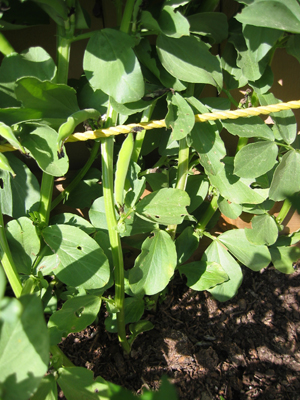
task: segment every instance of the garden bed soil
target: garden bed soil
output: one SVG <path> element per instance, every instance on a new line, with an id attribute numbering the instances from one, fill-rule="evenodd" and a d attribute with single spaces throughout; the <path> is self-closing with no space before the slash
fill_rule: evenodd
<path id="1" fill-rule="evenodd" d="M 176 275 L 170 285 L 167 296 L 159 306 L 155 314 L 148 313 L 146 317 L 155 325 L 154 329 L 139 336 L 134 343 L 130 357 L 124 357 L 115 334 L 110 334 L 105 331 L 103 317 L 98 326 L 94 325 L 77 334 L 71 334 L 59 345 L 76 366 L 84 366 L 93 371 L 94 375 L 123 386 L 138 394 L 146 388 L 158 389 L 162 375 L 167 375 L 176 386 L 179 400 L 202 400 L 221 399 L 221 395 L 227 400 L 265 399 L 280 400 L 300 400 L 300 346 L 298 338 L 300 334 L 300 262 L 292 275 L 283 275 L 271 267 L 258 273 L 245 268 L 243 282 L 236 297 L 224 303 L 216 302 L 208 292 L 196 292 L 188 288 L 180 277 Z"/>

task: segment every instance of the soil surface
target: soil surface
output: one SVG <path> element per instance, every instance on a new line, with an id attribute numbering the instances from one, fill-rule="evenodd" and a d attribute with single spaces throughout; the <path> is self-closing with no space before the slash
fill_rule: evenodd
<path id="1" fill-rule="evenodd" d="M 145 388 L 158 389 L 161 376 L 166 374 L 176 386 L 179 400 L 209 400 L 213 399 L 242 400 L 251 399 L 300 400 L 300 323 L 300 262 L 292 275 L 283 275 L 271 267 L 260 272 L 254 272 L 244 267 L 244 280 L 236 297 L 224 303 L 216 302 L 208 292 L 196 292 L 188 288 L 180 277 L 176 276 L 170 284 L 168 293 L 163 303 L 159 305 L 156 314 L 147 313 L 146 317 L 155 325 L 154 329 L 139 336 L 133 344 L 131 356 L 127 359 L 123 355 L 115 334 L 110 334 L 105 331 L 103 321 L 98 326 L 92 326 L 78 334 L 71 334 L 59 345 L 76 366 L 85 366 L 93 371 L 94 375 L 123 386 L 139 394 Z"/>

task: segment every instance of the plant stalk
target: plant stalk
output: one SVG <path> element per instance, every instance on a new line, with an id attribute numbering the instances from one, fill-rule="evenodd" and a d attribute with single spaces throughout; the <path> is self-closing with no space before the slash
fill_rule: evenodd
<path id="1" fill-rule="evenodd" d="M 203 215 L 198 222 L 195 228 L 195 231 L 201 236 L 203 235 L 203 231 L 204 232 L 207 225 L 217 210 L 218 208 L 218 202 L 217 204 L 218 199 L 218 195 L 214 195 L 206 211 Z"/>
<path id="2" fill-rule="evenodd" d="M 188 147 L 186 138 L 182 138 L 184 139 L 179 140 L 179 148 L 178 165 L 177 174 L 176 189 L 178 189 L 185 190 L 187 179 L 189 168 L 189 147 Z M 178 225 L 169 225 L 166 230 L 171 236 L 174 241 L 175 238 L 177 226 Z"/>
<path id="3" fill-rule="evenodd" d="M 4 35 L 0 32 L 0 52 L 5 56 L 6 56 L 16 51 L 14 49 Z"/>
<path id="4" fill-rule="evenodd" d="M 20 280 L 19 275 L 14 263 L 10 249 L 8 245 L 7 239 L 5 234 L 3 217 L 0 203 L 0 238 L 1 258 L 1 262 L 6 275 L 9 282 L 16 297 L 20 297 L 22 290 L 22 284 Z"/>
<path id="5" fill-rule="evenodd" d="M 139 132 L 137 132 L 134 145 L 134 149 L 133 150 L 131 160 L 137 163 L 139 158 L 143 142 L 145 137 L 146 131 L 147 130 L 143 130 Z M 149 122 L 154 109 L 156 104 L 155 100 L 146 110 L 144 110 L 141 120 L 141 122 Z"/>
<path id="6" fill-rule="evenodd" d="M 130 31 L 130 27 L 132 16 L 133 11 L 135 2 L 135 0 L 127 0 L 126 3 L 124 10 L 122 19 L 120 27 L 120 31 L 127 33 L 131 32 Z"/>
<path id="7" fill-rule="evenodd" d="M 124 300 L 124 267 L 123 256 L 120 237 L 117 228 L 117 221 L 115 211 L 113 175 L 113 160 L 114 138 L 112 137 L 101 139 L 102 176 L 104 201 L 106 217 L 114 267 L 115 289 L 115 305 L 118 310 L 117 315 L 117 324 L 119 341 L 122 346 L 125 353 L 130 354 L 130 346 L 126 338 L 125 323 Z M 107 112 L 108 118 L 105 125 L 105 129 L 116 123 L 117 113 L 109 107 Z"/>
<path id="8" fill-rule="evenodd" d="M 281 225 L 291 208 L 292 207 L 292 203 L 289 199 L 285 199 L 280 211 L 277 217 L 276 216 L 276 221 L 278 225 Z"/>

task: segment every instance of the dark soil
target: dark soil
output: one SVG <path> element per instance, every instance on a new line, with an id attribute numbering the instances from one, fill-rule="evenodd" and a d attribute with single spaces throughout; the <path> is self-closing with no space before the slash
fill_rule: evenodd
<path id="1" fill-rule="evenodd" d="M 297 264 L 293 275 L 283 275 L 271 267 L 258 273 L 245 269 L 243 282 L 236 297 L 224 303 L 216 302 L 208 292 L 196 292 L 188 288 L 182 279 L 176 276 L 170 285 L 168 294 L 163 303 L 159 305 L 156 314 L 148 314 L 147 318 L 155 325 L 154 329 L 139 336 L 133 344 L 131 358 L 125 358 L 114 334 L 110 334 L 105 331 L 103 321 L 97 326 L 92 326 L 78 334 L 71 334 L 60 344 L 63 350 L 76 366 L 84 366 L 94 371 L 94 375 L 123 386 L 139 394 L 145 388 L 158 389 L 161 376 L 166 374 L 176 386 L 180 400 L 203 400 L 220 399 L 221 395 L 227 400 L 265 399 L 280 400 L 300 400 L 300 346 L 298 338 L 300 334 L 300 263 Z"/>

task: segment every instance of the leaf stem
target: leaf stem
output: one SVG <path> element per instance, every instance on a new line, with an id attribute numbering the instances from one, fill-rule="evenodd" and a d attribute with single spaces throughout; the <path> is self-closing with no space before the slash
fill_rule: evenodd
<path id="1" fill-rule="evenodd" d="M 122 346 L 125 353 L 130 354 L 130 346 L 126 338 L 125 323 L 124 300 L 124 267 L 123 256 L 120 237 L 116 229 L 117 227 L 117 222 L 115 212 L 115 206 L 113 190 L 113 160 L 114 138 L 112 137 L 101 139 L 102 174 L 103 191 L 105 210 L 111 248 L 114 267 L 115 289 L 115 305 L 118 311 L 117 314 L 117 324 L 119 341 Z M 109 106 L 107 114 L 108 116 L 105 126 L 106 129 L 116 123 L 117 113 Z"/>
<path id="2" fill-rule="evenodd" d="M 179 142 L 178 165 L 177 174 L 176 189 L 178 189 L 185 190 L 187 179 L 189 168 L 189 147 L 188 147 L 186 138 L 180 139 Z M 166 230 L 171 236 L 173 240 L 175 239 L 176 229 L 177 229 L 177 225 L 169 225 Z"/>
<path id="3" fill-rule="evenodd" d="M 47 226 L 49 222 L 51 208 L 51 204 L 53 189 L 54 180 L 54 176 L 48 174 L 44 172 L 42 178 L 41 189 L 40 208 L 39 206 L 40 221 Z"/>
<path id="4" fill-rule="evenodd" d="M 62 201 L 67 198 L 68 198 L 69 194 L 74 190 L 84 177 L 91 167 L 97 156 L 100 146 L 100 141 L 96 141 L 94 144 L 90 154 L 89 158 L 86 163 L 73 180 L 53 201 L 51 204 L 51 210 L 52 210 Z"/>
<path id="5" fill-rule="evenodd" d="M 195 231 L 201 236 L 203 235 L 203 231 L 204 232 L 207 225 L 217 210 L 218 208 L 218 202 L 217 204 L 218 199 L 218 195 L 214 195 L 206 211 L 200 219 L 197 224 L 195 228 Z"/>
<path id="6" fill-rule="evenodd" d="M 6 56 L 16 51 L 14 49 L 4 35 L 0 32 L 0 52 L 5 56 Z"/>
<path id="7" fill-rule="evenodd" d="M 127 33 L 131 32 L 130 31 L 130 27 L 132 16 L 133 10 L 134 8 L 135 0 L 127 0 L 126 3 L 123 15 L 122 20 L 120 27 L 120 31 Z"/>
<path id="8" fill-rule="evenodd" d="M 277 217 L 276 216 L 276 221 L 278 225 L 281 225 L 291 208 L 292 206 L 292 201 L 291 203 L 290 199 L 285 199 L 280 211 Z"/>
<path id="9" fill-rule="evenodd" d="M 134 145 L 134 149 L 133 150 L 131 160 L 137 163 L 139 158 L 143 142 L 145 137 L 146 131 L 147 130 L 141 130 L 143 131 L 137 132 Z M 144 110 L 142 115 L 141 122 L 149 122 L 154 109 L 156 104 L 155 100 L 146 110 Z"/>
<path id="10" fill-rule="evenodd" d="M 20 297 L 22 290 L 22 284 L 20 280 L 19 275 L 15 266 L 10 249 L 8 245 L 7 239 L 5 234 L 3 217 L 1 208 L 0 204 L 0 238 L 1 258 L 1 262 L 6 275 L 9 282 L 16 297 Z"/>

